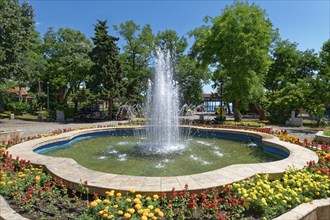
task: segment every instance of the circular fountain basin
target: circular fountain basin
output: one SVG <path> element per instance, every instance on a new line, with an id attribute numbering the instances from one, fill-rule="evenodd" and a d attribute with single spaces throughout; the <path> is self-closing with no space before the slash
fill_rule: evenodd
<path id="1" fill-rule="evenodd" d="M 222 168 L 234 164 L 240 164 L 270 162 L 283 159 L 289 155 L 287 151 L 271 147 L 261 143 L 260 139 L 244 135 L 235 135 L 222 132 L 208 132 L 195 129 L 189 129 L 191 135 L 183 135 L 181 141 L 171 146 L 144 145 L 146 138 L 142 135 L 136 135 L 136 130 L 132 129 L 128 129 L 124 131 L 118 131 L 96 132 L 77 136 L 70 140 L 44 145 L 34 150 L 34 152 L 48 156 L 71 158 L 84 167 L 94 170 L 109 173 L 138 176 L 177 176 L 188 175 L 206 172 Z M 187 133 L 183 128 L 183 133 Z M 141 134 L 145 131 L 141 129 Z"/>
<path id="2" fill-rule="evenodd" d="M 284 159 L 270 162 L 230 165 L 222 168 L 200 173 L 174 176 L 159 176 L 155 177 L 149 176 L 141 176 L 125 175 L 95 171 L 79 165 L 76 161 L 70 158 L 66 158 L 47 156 L 36 153 L 35 150 L 40 149 L 62 142 L 67 142 L 81 136 L 104 132 L 120 132 L 124 133 L 130 130 L 137 129 L 141 129 L 141 127 L 129 127 L 124 128 L 99 128 L 73 131 L 56 136 L 33 140 L 16 145 L 9 149 L 9 153 L 14 157 L 18 156 L 23 159 L 29 160 L 34 164 L 44 166 L 48 172 L 57 177 L 62 178 L 69 188 L 79 190 L 79 185 L 86 180 L 91 192 L 96 192 L 102 195 L 108 190 L 112 189 L 123 192 L 128 191 L 133 188 L 142 193 L 148 193 L 171 192 L 173 187 L 177 190 L 184 189 L 185 184 L 188 184 L 191 191 L 199 192 L 213 187 L 217 187 L 233 183 L 233 182 L 251 177 L 258 173 L 267 173 L 274 177 L 280 175 L 289 167 L 294 167 L 300 169 L 306 165 L 306 162 L 311 160 L 318 161 L 317 155 L 313 152 L 300 146 L 281 141 L 274 136 L 267 134 L 249 131 L 228 129 L 194 128 L 199 130 L 206 136 L 220 136 L 237 137 L 249 140 L 253 140 L 264 144 L 266 151 L 271 151 L 274 153 L 289 155 Z"/>

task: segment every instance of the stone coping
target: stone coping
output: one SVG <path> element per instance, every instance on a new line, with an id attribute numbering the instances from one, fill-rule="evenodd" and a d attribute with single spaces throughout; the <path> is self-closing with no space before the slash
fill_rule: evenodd
<path id="1" fill-rule="evenodd" d="M 314 201 L 310 204 L 311 203 L 305 203 L 301 204 L 288 212 L 274 219 L 275 220 L 326 220 L 330 219 L 330 198 L 323 198 L 325 199 L 312 200 Z"/>
<path id="2" fill-rule="evenodd" d="M 279 140 L 276 136 L 258 132 L 242 130 L 213 128 L 193 127 L 194 129 L 198 129 L 204 131 L 210 131 L 243 134 L 260 138 L 267 145 L 287 151 L 289 155 L 287 158 L 277 161 L 265 163 L 249 164 L 238 164 L 232 165 L 219 169 L 207 172 L 190 175 L 180 176 L 158 177 L 136 176 L 123 175 L 107 173 L 91 170 L 80 165 L 71 158 L 61 158 L 42 155 L 33 152 L 34 149 L 44 145 L 60 141 L 69 140 L 79 135 L 97 132 L 117 130 L 134 129 L 141 129 L 141 125 L 136 127 L 98 128 L 82 130 L 77 130 L 57 135 L 29 141 L 16 145 L 8 149 L 9 152 L 15 159 L 18 155 L 20 159 L 30 160 L 32 164 L 44 166 L 45 170 L 55 176 L 62 179 L 66 183 L 69 188 L 79 190 L 82 182 L 86 181 L 90 192 L 96 192 L 103 196 L 107 190 L 112 189 L 121 192 L 126 192 L 133 188 L 139 193 L 150 194 L 163 192 L 170 193 L 173 187 L 177 190 L 182 190 L 187 183 L 190 191 L 199 192 L 215 187 L 223 186 L 241 180 L 246 179 L 260 173 L 267 173 L 271 176 L 277 176 L 282 174 L 287 168 L 292 167 L 300 169 L 304 167 L 307 161 L 313 160 L 317 162 L 318 158 L 315 152 L 300 146 Z"/>
<path id="3" fill-rule="evenodd" d="M 325 142 L 329 144 L 330 144 L 330 136 L 327 136 L 322 133 L 325 131 L 318 131 L 315 135 L 315 140 L 321 142 Z"/>

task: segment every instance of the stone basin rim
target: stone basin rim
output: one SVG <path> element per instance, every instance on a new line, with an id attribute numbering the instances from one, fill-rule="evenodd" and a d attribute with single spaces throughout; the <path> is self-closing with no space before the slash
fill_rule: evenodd
<path id="1" fill-rule="evenodd" d="M 86 180 L 91 192 L 96 192 L 104 196 L 106 190 L 112 189 L 117 191 L 126 192 L 133 188 L 138 192 L 143 193 L 159 193 L 161 192 L 170 193 L 173 187 L 177 190 L 183 189 L 187 183 L 190 191 L 198 192 L 215 187 L 223 186 L 241 180 L 246 179 L 259 173 L 267 173 L 271 175 L 281 175 L 288 167 L 294 167 L 300 169 L 304 167 L 308 161 L 313 160 L 317 162 L 318 158 L 315 152 L 300 146 L 279 140 L 278 138 L 272 135 L 253 131 L 221 128 L 209 128 L 193 126 L 193 129 L 197 129 L 205 131 L 210 131 L 239 134 L 252 136 L 261 139 L 261 141 L 269 146 L 280 149 L 289 153 L 288 157 L 281 160 L 271 162 L 251 164 L 235 164 L 211 171 L 189 175 L 181 176 L 157 177 L 139 176 L 135 176 L 107 173 L 92 170 L 80 165 L 74 160 L 70 158 L 64 158 L 41 155 L 32 151 L 37 148 L 44 145 L 56 142 L 69 140 L 80 135 L 97 132 L 117 130 L 138 129 L 144 128 L 141 126 L 127 126 L 123 127 L 111 127 L 95 128 L 80 130 L 76 130 L 52 136 L 36 139 L 15 145 L 7 150 L 15 159 L 17 156 L 21 159 L 30 160 L 32 164 L 44 166 L 45 170 L 54 176 L 62 179 L 67 184 L 69 188 L 79 190 L 80 184 Z"/>

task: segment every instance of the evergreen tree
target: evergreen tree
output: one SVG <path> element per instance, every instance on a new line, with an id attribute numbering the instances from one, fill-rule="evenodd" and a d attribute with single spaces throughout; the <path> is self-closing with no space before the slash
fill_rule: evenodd
<path id="1" fill-rule="evenodd" d="M 28 3 L 23 3 L 20 5 L 18 0 L 1 0 L 0 3 L 0 81 L 7 79 L 12 79 L 17 81 L 20 89 L 23 86 L 29 75 L 29 69 L 28 54 L 31 42 L 33 38 L 34 26 L 34 13 L 32 8 Z M 19 101 L 22 101 L 21 92 L 19 96 Z"/>
<path id="2" fill-rule="evenodd" d="M 126 77 L 122 68 L 119 56 L 119 49 L 115 43 L 120 39 L 113 36 L 109 35 L 107 30 L 108 28 L 106 20 L 102 21 L 98 20 L 98 22 L 95 26 L 95 35 L 92 39 L 94 44 L 94 47 L 89 55 L 93 63 L 92 68 L 92 72 L 91 77 L 87 85 L 90 87 L 92 91 L 100 97 L 106 99 L 108 102 L 108 113 L 110 120 L 113 116 L 113 102 L 114 98 L 120 98 L 123 93 L 124 93 L 125 87 L 124 88 L 125 83 L 124 81 Z"/>

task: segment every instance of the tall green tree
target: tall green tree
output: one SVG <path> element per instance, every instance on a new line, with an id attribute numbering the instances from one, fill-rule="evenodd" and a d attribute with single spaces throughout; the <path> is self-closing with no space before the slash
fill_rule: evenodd
<path id="1" fill-rule="evenodd" d="M 20 5 L 19 0 L 1 0 L 0 3 L 0 81 L 4 79 L 12 79 L 18 82 L 19 88 L 20 88 L 19 101 L 22 101 L 21 88 L 27 79 L 29 70 L 28 65 L 27 55 L 32 38 L 32 36 L 34 29 L 34 14 L 32 6 L 24 2 Z"/>
<path id="2" fill-rule="evenodd" d="M 57 32 L 51 27 L 44 36 L 44 53 L 47 59 L 47 69 L 48 75 L 44 78 L 50 82 L 50 87 L 53 92 L 57 94 L 57 102 L 60 104 L 66 104 L 68 98 L 70 94 L 78 90 L 81 83 L 85 81 L 89 73 L 91 65 L 91 61 L 88 55 L 92 48 L 91 42 L 87 39 L 85 35 L 79 31 L 66 28 L 60 28 Z"/>
<path id="3" fill-rule="evenodd" d="M 270 48 L 272 33 L 272 25 L 265 12 L 259 6 L 245 2 L 240 2 L 236 1 L 231 5 L 227 6 L 221 15 L 212 19 L 212 26 L 200 29 L 194 36 L 196 40 L 191 52 L 200 60 L 199 63 L 211 66 L 219 80 L 223 82 L 223 87 L 226 92 L 224 96 L 227 100 L 233 101 L 234 116 L 236 121 L 241 121 L 240 105 L 246 105 L 250 102 L 254 102 L 263 96 L 264 83 L 264 79 L 271 63 L 268 53 Z"/>
<path id="4" fill-rule="evenodd" d="M 283 41 L 278 41 L 275 46 L 272 56 L 272 63 L 266 77 L 265 84 L 266 89 L 273 91 L 286 87 L 286 83 L 295 83 L 296 79 L 296 72 L 298 65 L 300 57 L 299 51 L 297 49 L 297 44 L 289 42 L 287 39 Z"/>
<path id="5" fill-rule="evenodd" d="M 125 84 L 123 80 L 126 78 L 121 63 L 119 55 L 119 49 L 116 43 L 119 39 L 115 37 L 108 34 L 108 30 L 107 21 L 102 21 L 98 20 L 98 22 L 95 26 L 95 34 L 93 38 L 94 47 L 89 55 L 93 63 L 92 68 L 92 73 L 91 78 L 88 85 L 91 89 L 101 97 L 106 98 L 109 104 L 108 107 L 108 114 L 111 119 L 113 115 L 113 102 L 114 98 L 120 98 L 125 91 Z"/>
<path id="6" fill-rule="evenodd" d="M 321 82 L 323 86 L 321 87 L 324 88 L 322 97 L 325 99 L 325 103 L 326 107 L 328 110 L 328 114 L 330 114 L 330 39 L 323 43 L 319 56 L 321 61 L 320 67 L 320 71 L 317 76 L 317 77 Z"/>
<path id="7" fill-rule="evenodd" d="M 127 75 L 127 79 L 126 92 L 125 96 L 128 100 L 133 101 L 141 101 L 142 95 L 146 90 L 147 81 L 150 77 L 152 70 L 150 67 L 152 60 L 152 53 L 154 49 L 154 45 L 155 37 L 152 32 L 150 25 L 146 25 L 142 28 L 133 21 L 131 20 L 120 24 L 119 26 L 115 25 L 114 28 L 118 33 L 125 41 L 123 48 L 123 53 L 120 55 L 122 59 L 124 65 L 123 66 Z"/>
<path id="8" fill-rule="evenodd" d="M 165 30 L 163 31 L 159 31 L 156 36 L 155 43 L 155 47 L 157 47 L 163 50 L 169 51 L 174 60 L 175 60 L 182 55 L 186 49 L 188 45 L 188 44 L 187 40 L 185 36 L 179 37 L 175 30 Z"/>
<path id="9" fill-rule="evenodd" d="M 191 104 L 198 105 L 203 102 L 204 97 L 203 96 L 203 84 L 209 80 L 211 73 L 207 68 L 197 65 L 195 60 L 192 59 L 186 55 L 179 56 L 179 58 L 175 66 L 176 72 L 177 72 L 176 79 L 180 88 L 181 99 L 181 103 Z"/>

